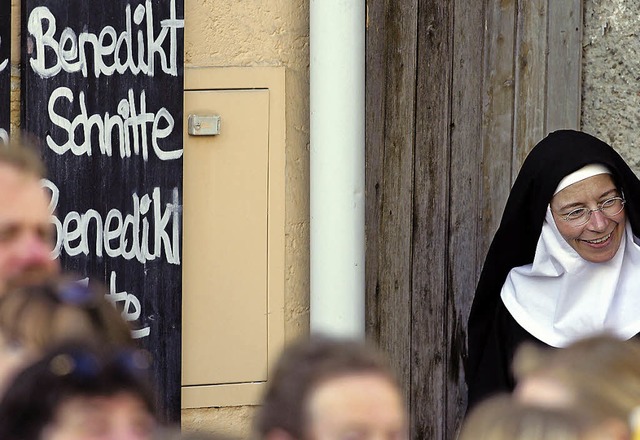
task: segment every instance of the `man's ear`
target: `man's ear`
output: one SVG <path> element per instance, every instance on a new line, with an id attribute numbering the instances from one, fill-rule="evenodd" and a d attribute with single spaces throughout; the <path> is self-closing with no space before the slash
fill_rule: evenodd
<path id="1" fill-rule="evenodd" d="M 273 429 L 267 433 L 263 440 L 297 440 L 290 434 L 284 430 L 278 428 L 274 428 L 276 429 Z"/>

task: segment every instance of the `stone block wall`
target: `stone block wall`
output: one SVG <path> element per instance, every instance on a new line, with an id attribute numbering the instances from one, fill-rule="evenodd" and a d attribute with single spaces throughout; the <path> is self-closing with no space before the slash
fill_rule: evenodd
<path id="1" fill-rule="evenodd" d="M 639 176 L 640 173 L 640 2 L 629 0 L 584 0 L 584 20 L 582 88 L 582 129 L 599 137 L 614 147 L 628 162 Z"/>

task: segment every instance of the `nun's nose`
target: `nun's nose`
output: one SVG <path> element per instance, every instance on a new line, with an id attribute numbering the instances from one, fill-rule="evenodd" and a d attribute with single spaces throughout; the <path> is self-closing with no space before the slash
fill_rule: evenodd
<path id="1" fill-rule="evenodd" d="M 592 210 L 588 224 L 590 229 L 600 231 L 607 227 L 610 220 L 607 216 L 603 214 L 601 210 Z"/>

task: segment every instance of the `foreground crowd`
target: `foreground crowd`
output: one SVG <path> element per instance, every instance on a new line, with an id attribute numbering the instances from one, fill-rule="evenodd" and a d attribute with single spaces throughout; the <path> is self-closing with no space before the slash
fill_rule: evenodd
<path id="1" fill-rule="evenodd" d="M 222 439 L 212 434 L 181 431 L 178 426 L 162 426 L 157 419 L 156 397 L 148 375 L 152 356 L 138 347 L 131 337 L 128 325 L 106 299 L 100 284 L 83 285 L 66 276 L 54 275 L 43 280 L 18 287 L 9 287 L 0 298 L 0 440 L 153 439 Z M 484 439 L 620 439 L 633 439 L 640 403 L 640 346 L 636 340 L 623 341 L 607 334 L 581 340 L 561 350 L 552 350 L 525 343 L 518 351 L 513 364 L 517 385 L 513 393 L 494 395 L 477 404 L 463 422 L 459 440 Z M 404 440 L 410 438 L 405 397 L 383 355 L 374 347 L 361 342 L 312 336 L 286 347 L 270 377 L 269 384 L 254 420 L 256 438 L 268 440 Z"/>
<path id="2" fill-rule="evenodd" d="M 45 170 L 37 155 L 25 147 L 10 146 L 0 149 L 0 440 L 84 440 L 221 439 L 210 434 L 182 431 L 179 426 L 164 426 L 159 419 L 158 398 L 149 376 L 152 362 L 163 362 L 141 349 L 131 335 L 131 329 L 116 307 L 107 300 L 105 286 L 93 280 L 78 282 L 78 276 L 61 273 L 59 262 L 50 257 L 54 239 L 49 202 L 40 183 Z M 503 347 L 498 343 L 473 345 L 478 373 L 471 377 L 473 403 L 459 433 L 460 440 L 483 439 L 574 439 L 579 440 L 640 438 L 640 347 L 636 338 L 622 338 L 602 333 L 583 338 L 575 338 L 558 351 L 531 338 L 511 344 L 514 333 L 507 330 L 491 340 L 506 342 L 513 350 L 492 350 L 489 356 L 477 347 Z M 313 336 L 286 347 L 270 377 L 268 385 L 254 419 L 255 437 L 264 440 L 403 440 L 411 437 L 405 404 L 408 390 L 401 390 L 384 356 L 374 347 L 361 342 Z M 589 178 L 605 187 L 604 201 L 592 208 L 572 208 L 567 221 L 579 222 L 580 226 L 622 224 L 626 212 L 624 195 L 615 186 L 608 169 L 600 167 L 570 185 L 583 185 Z M 509 386 L 495 386 L 495 377 L 508 377 Z M 630 320 L 635 323 L 636 309 L 625 307 Z M 606 247 L 597 240 L 598 249 Z M 476 313 L 474 317 L 490 316 Z"/>
<path id="3" fill-rule="evenodd" d="M 182 431 L 179 426 L 165 426 L 158 415 L 163 413 L 150 376 L 152 362 L 161 363 L 138 345 L 119 309 L 109 301 L 106 286 L 95 280 L 80 281 L 78 274 L 62 273 L 59 261 L 51 258 L 55 240 L 49 200 L 41 182 L 45 175 L 44 165 L 36 153 L 23 145 L 13 144 L 0 148 L 0 440 L 80 440 L 221 439 L 211 434 Z M 353 438 L 405 438 L 407 430 L 403 396 L 384 360 L 374 349 L 356 342 L 314 338 L 287 347 L 269 381 L 270 385 L 255 418 L 255 431 L 260 438 L 275 440 L 306 438 L 330 439 Z"/>
<path id="4" fill-rule="evenodd" d="M 158 424 L 154 391 L 149 378 L 150 354 L 136 346 L 127 324 L 107 300 L 100 284 L 83 285 L 68 277 L 57 275 L 45 280 L 6 290 L 0 298 L 0 440 L 158 439 L 217 438 L 210 435 L 182 432 L 176 427 L 163 427 Z M 256 418 L 256 430 L 260 438 L 278 440 L 310 438 L 327 439 L 405 439 L 407 434 L 406 419 L 401 392 L 383 358 L 372 348 L 357 342 L 319 338 L 313 338 L 288 346 L 270 380 L 270 384 Z"/>

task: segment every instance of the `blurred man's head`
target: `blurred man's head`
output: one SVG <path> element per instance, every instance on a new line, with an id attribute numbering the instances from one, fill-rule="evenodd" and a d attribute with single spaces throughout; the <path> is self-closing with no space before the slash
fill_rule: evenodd
<path id="1" fill-rule="evenodd" d="M 107 287 L 94 280 L 87 286 L 74 280 L 75 276 L 55 276 L 46 282 L 8 289 L 0 298 L 0 396 L 16 374 L 31 363 L 37 360 L 53 347 L 69 341 L 80 341 L 102 347 L 114 346 L 132 348 L 136 346 L 128 324 L 122 317 L 120 313 L 105 297 L 108 292 Z"/>
<path id="2" fill-rule="evenodd" d="M 54 230 L 49 211 L 49 200 L 40 180 L 44 177 L 44 164 L 32 148 L 18 143 L 13 143 L 0 148 L 0 293 L 10 285 L 19 285 L 39 280 L 59 271 L 59 262 L 50 258 L 54 242 Z"/>
<path id="3" fill-rule="evenodd" d="M 302 341 L 287 348 L 281 357 L 272 376 L 256 420 L 256 427 L 260 438 L 268 440 L 333 440 L 351 438 L 359 440 L 378 439 L 400 440 L 406 438 L 407 424 L 403 397 L 397 384 L 385 361 L 376 350 L 358 342 L 313 337 L 310 341 Z"/>

